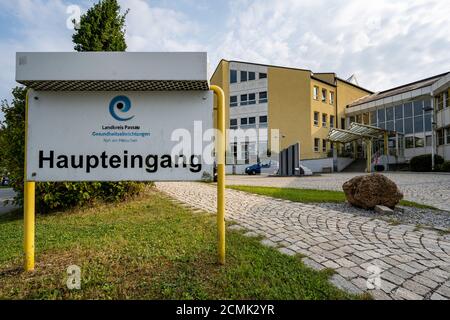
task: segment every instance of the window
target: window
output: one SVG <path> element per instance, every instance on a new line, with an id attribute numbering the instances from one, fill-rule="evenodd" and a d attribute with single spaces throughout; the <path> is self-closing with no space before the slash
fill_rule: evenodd
<path id="1" fill-rule="evenodd" d="M 335 126 L 335 116 L 331 115 L 330 116 L 330 128 L 334 128 Z"/>
<path id="2" fill-rule="evenodd" d="M 414 112 L 414 116 L 419 116 L 423 115 L 423 101 L 415 101 L 413 105 L 414 107 L 413 106 Z"/>
<path id="3" fill-rule="evenodd" d="M 241 71 L 240 74 L 241 78 L 241 82 L 247 82 L 247 72 L 245 71 Z"/>
<path id="4" fill-rule="evenodd" d="M 396 120 L 395 123 L 395 130 L 400 133 L 403 133 L 404 132 L 403 123 L 403 119 L 399 119 L 401 120 Z"/>
<path id="5" fill-rule="evenodd" d="M 230 119 L 230 129 L 237 129 L 238 125 L 237 119 Z"/>
<path id="6" fill-rule="evenodd" d="M 259 73 L 259 79 L 266 79 L 267 77 L 267 73 Z"/>
<path id="7" fill-rule="evenodd" d="M 377 115 L 376 111 L 372 111 L 371 113 L 370 111 L 370 124 L 373 126 L 377 126 Z"/>
<path id="8" fill-rule="evenodd" d="M 395 130 L 394 125 L 394 121 L 387 121 L 386 124 L 386 130 L 393 131 Z"/>
<path id="9" fill-rule="evenodd" d="M 314 140 L 314 152 L 319 152 L 320 139 L 316 138 Z"/>
<path id="10" fill-rule="evenodd" d="M 230 107 L 237 107 L 238 105 L 238 101 L 237 96 L 230 96 Z"/>
<path id="11" fill-rule="evenodd" d="M 444 145 L 444 131 L 443 129 L 436 131 L 437 139 L 437 145 L 439 146 Z"/>
<path id="12" fill-rule="evenodd" d="M 404 104 L 404 116 L 405 118 L 409 117 L 412 117 L 413 116 L 412 103 L 408 103 Z"/>
<path id="13" fill-rule="evenodd" d="M 319 112 L 314 112 L 314 126 L 319 126 Z"/>
<path id="14" fill-rule="evenodd" d="M 427 147 L 431 147 L 432 145 L 432 137 L 433 136 L 430 135 L 426 136 L 426 145 Z"/>
<path id="15" fill-rule="evenodd" d="M 390 107 L 386 109 L 386 121 L 393 121 L 394 119 L 394 108 L 392 107 Z"/>
<path id="16" fill-rule="evenodd" d="M 263 92 L 260 92 L 259 95 L 259 103 L 261 104 L 266 103 L 268 102 L 267 95 L 267 91 Z"/>
<path id="17" fill-rule="evenodd" d="M 237 71 L 235 70 L 230 70 L 230 82 L 231 84 L 236 83 L 237 83 Z"/>
<path id="18" fill-rule="evenodd" d="M 251 81 L 256 79 L 256 75 L 255 72 L 248 72 L 248 80 Z"/>
<path id="19" fill-rule="evenodd" d="M 253 105 L 256 104 L 256 94 L 254 93 L 250 93 L 248 96 L 248 103 L 249 105 Z"/>
<path id="20" fill-rule="evenodd" d="M 341 129 L 345 129 L 346 125 L 345 124 L 345 118 L 341 118 Z"/>
<path id="21" fill-rule="evenodd" d="M 414 137 L 405 137 L 405 148 L 408 149 L 414 148 Z"/>
<path id="22" fill-rule="evenodd" d="M 327 152 L 327 140 L 323 139 L 322 142 L 322 150 L 323 152 Z"/>
<path id="23" fill-rule="evenodd" d="M 425 131 L 428 132 L 432 131 L 432 116 L 431 112 L 427 112 L 429 113 L 425 113 L 424 119 L 425 125 Z"/>
<path id="24" fill-rule="evenodd" d="M 241 118 L 240 122 L 242 126 L 243 124 L 244 126 L 248 124 L 248 119 L 246 118 Z"/>
<path id="25" fill-rule="evenodd" d="M 322 89 L 322 102 L 326 102 L 327 96 L 327 91 L 326 89 Z"/>
<path id="26" fill-rule="evenodd" d="M 386 121 L 385 113 L 385 109 L 384 108 L 382 109 L 378 109 L 378 122 L 382 123 Z"/>
<path id="27" fill-rule="evenodd" d="M 259 119 L 259 123 L 262 124 L 267 124 L 267 120 L 268 120 L 267 116 L 260 116 Z"/>
<path id="28" fill-rule="evenodd" d="M 424 147 L 424 142 L 425 142 L 423 137 L 414 137 L 415 141 L 415 148 L 420 148 Z"/>
<path id="29" fill-rule="evenodd" d="M 327 114 L 322 114 L 322 125 L 323 127 L 327 127 Z"/>
<path id="30" fill-rule="evenodd" d="M 450 144 L 450 128 L 447 128 L 446 131 L 446 143 L 449 144 Z"/>
<path id="31" fill-rule="evenodd" d="M 248 120 L 249 127 L 256 127 L 256 118 L 254 117 L 249 117 Z"/>
<path id="32" fill-rule="evenodd" d="M 334 105 L 335 98 L 335 94 L 334 92 L 330 92 L 330 104 L 333 105 Z"/>
<path id="33" fill-rule="evenodd" d="M 395 119 L 398 120 L 402 119 L 403 117 L 403 106 L 401 105 L 397 105 L 399 106 L 395 106 Z"/>
<path id="34" fill-rule="evenodd" d="M 239 105 L 244 106 L 248 104 L 248 98 L 247 94 L 243 94 L 245 95 L 241 95 L 241 104 Z"/>
<path id="35" fill-rule="evenodd" d="M 404 132 L 405 134 L 409 134 L 413 133 L 413 118 L 405 118 L 404 121 Z"/>
<path id="36" fill-rule="evenodd" d="M 315 86 L 314 85 L 313 92 L 313 98 L 314 100 L 318 100 L 319 91 L 319 87 Z"/>
<path id="37" fill-rule="evenodd" d="M 414 117 L 414 129 L 415 133 L 419 133 L 424 131 L 423 120 L 423 116 L 416 116 L 418 117 Z"/>

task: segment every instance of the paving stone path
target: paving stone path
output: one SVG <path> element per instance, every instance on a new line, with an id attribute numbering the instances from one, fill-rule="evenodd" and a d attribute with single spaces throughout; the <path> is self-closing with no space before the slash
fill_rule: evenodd
<path id="1" fill-rule="evenodd" d="M 331 268 L 337 271 L 330 281 L 338 287 L 352 293 L 370 292 L 375 299 L 450 299 L 450 235 L 426 229 L 416 230 L 415 225 L 392 225 L 384 221 L 346 214 L 314 206 L 245 193 L 240 191 L 226 190 L 226 219 L 238 223 L 232 229 L 245 229 L 248 236 L 263 236 L 262 244 L 274 247 L 288 255 L 300 254 L 304 256 L 303 262 L 316 270 Z M 214 186 L 202 183 L 188 183 L 157 183 L 157 188 L 175 199 L 192 207 L 212 213 L 216 213 L 216 190 Z"/>

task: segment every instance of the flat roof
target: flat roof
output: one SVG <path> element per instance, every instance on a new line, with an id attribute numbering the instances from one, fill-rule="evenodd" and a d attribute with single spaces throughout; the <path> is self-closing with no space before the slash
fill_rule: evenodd
<path id="1" fill-rule="evenodd" d="M 36 90 L 53 91 L 172 91 L 197 90 L 209 90 L 209 83 L 207 73 L 207 54 L 202 52 L 71 52 L 17 52 L 16 57 L 16 81 Z"/>

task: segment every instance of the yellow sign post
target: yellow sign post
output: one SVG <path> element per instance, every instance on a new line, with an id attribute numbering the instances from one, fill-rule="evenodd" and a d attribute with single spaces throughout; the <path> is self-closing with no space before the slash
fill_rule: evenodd
<path id="1" fill-rule="evenodd" d="M 28 123 L 28 91 L 26 95 L 25 118 L 25 159 L 24 192 L 24 241 L 25 263 L 25 271 L 33 271 L 35 267 L 35 182 L 31 182 L 27 181 L 26 167 L 27 151 Z"/>
<path id="2" fill-rule="evenodd" d="M 216 150 L 217 160 L 217 219 L 218 241 L 218 255 L 220 264 L 225 264 L 225 191 L 225 146 L 226 142 L 225 135 L 225 96 L 223 90 L 217 86 L 213 85 L 210 87 L 217 97 L 217 129 L 218 131 L 216 144 L 217 148 Z"/>

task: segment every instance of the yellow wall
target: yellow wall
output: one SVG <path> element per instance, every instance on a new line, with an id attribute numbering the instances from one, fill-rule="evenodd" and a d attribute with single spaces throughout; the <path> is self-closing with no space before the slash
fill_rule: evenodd
<path id="1" fill-rule="evenodd" d="M 310 112 L 311 95 L 310 90 L 310 71 L 299 70 L 275 67 L 268 67 L 268 100 L 269 106 L 268 115 L 269 129 L 280 129 L 280 150 L 284 149 L 295 143 L 300 142 L 301 146 L 301 157 L 306 157 L 305 151 L 311 150 L 310 131 L 311 131 L 310 120 L 311 113 Z"/>
<path id="2" fill-rule="evenodd" d="M 322 149 L 323 139 L 326 139 L 330 130 L 330 116 L 336 116 L 336 87 L 326 84 L 323 82 L 311 79 L 310 89 L 311 103 L 311 113 L 310 117 L 311 135 L 310 134 L 311 147 L 307 150 L 306 155 L 306 159 L 322 158 L 326 157 L 327 153 L 330 149 L 329 143 L 327 143 L 327 152 L 323 152 Z M 314 152 L 314 139 L 319 137 L 320 141 L 319 148 L 319 152 Z M 318 100 L 313 99 L 313 94 L 314 86 L 318 86 L 319 90 Z M 318 126 L 314 126 L 314 112 L 319 112 L 319 122 Z M 329 93 L 334 91 L 335 95 L 334 104 L 330 104 L 329 99 Z M 322 89 L 327 89 L 327 94 L 326 101 L 322 103 Z M 322 122 L 322 117 L 323 113 L 327 115 L 327 123 L 326 127 L 323 127 Z"/>
<path id="3" fill-rule="evenodd" d="M 217 68 L 210 81 L 211 85 L 216 85 L 222 88 L 225 94 L 226 119 L 226 128 L 229 128 L 229 83 L 230 85 L 229 76 L 229 61 L 222 60 L 219 64 Z M 217 128 L 217 117 L 216 113 L 217 107 L 217 102 L 214 96 L 214 127 Z"/>
<path id="4" fill-rule="evenodd" d="M 345 118 L 345 112 L 346 106 L 358 99 L 367 95 L 371 93 L 370 92 L 354 86 L 338 79 L 337 81 L 338 93 L 337 99 L 338 119 L 338 127 L 341 128 L 341 118 Z"/>

